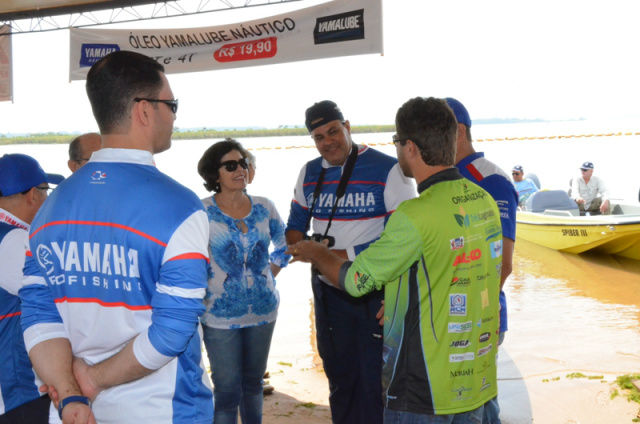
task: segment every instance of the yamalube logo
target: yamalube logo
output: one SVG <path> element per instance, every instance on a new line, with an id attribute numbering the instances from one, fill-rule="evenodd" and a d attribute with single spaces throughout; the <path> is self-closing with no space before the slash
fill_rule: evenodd
<path id="1" fill-rule="evenodd" d="M 361 9 L 339 14 L 321 17 L 317 18 L 314 30 L 314 44 L 323 44 L 364 39 L 365 39 L 364 9 Z"/>

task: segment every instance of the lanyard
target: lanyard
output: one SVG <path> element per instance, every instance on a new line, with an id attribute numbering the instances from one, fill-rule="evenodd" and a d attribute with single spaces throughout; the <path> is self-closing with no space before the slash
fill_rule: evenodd
<path id="1" fill-rule="evenodd" d="M 336 211 L 339 199 L 343 197 L 346 191 L 346 188 L 356 162 L 358 155 L 358 148 L 356 144 L 352 142 L 352 148 L 346 163 L 336 191 L 336 196 L 324 236 L 325 238 L 328 233 L 334 216 Z M 326 168 L 323 167 L 317 182 L 313 195 L 313 199 L 310 212 L 305 228 L 305 234 L 308 232 L 315 207 L 316 202 L 320 195 L 326 171 Z"/>

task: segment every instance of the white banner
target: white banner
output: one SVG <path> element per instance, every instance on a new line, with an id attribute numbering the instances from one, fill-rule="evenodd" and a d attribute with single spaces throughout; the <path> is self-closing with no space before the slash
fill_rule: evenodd
<path id="1" fill-rule="evenodd" d="M 12 48 L 10 27 L 6 25 L 2 25 L 0 28 L 0 101 L 13 101 L 13 91 L 12 68 Z"/>
<path id="2" fill-rule="evenodd" d="M 246 22 L 214 27 L 178 29 L 116 30 L 94 29 L 70 29 L 70 80 L 85 79 L 89 68 L 100 59 L 113 51 L 124 50 L 134 51 L 150 56 L 165 66 L 166 73 L 180 73 L 265 65 L 332 57 L 366 54 L 382 53 L 382 0 L 336 0 L 283 14 Z"/>

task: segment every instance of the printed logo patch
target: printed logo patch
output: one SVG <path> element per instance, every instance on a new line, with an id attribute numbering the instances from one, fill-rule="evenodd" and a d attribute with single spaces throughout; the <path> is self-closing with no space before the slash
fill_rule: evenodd
<path id="1" fill-rule="evenodd" d="M 449 347 L 452 348 L 464 348 L 470 345 L 470 341 L 468 339 L 466 340 L 460 340 L 452 341 Z"/>
<path id="2" fill-rule="evenodd" d="M 80 67 L 90 67 L 104 57 L 109 54 L 116 51 L 120 51 L 119 45 L 115 44 L 82 44 L 81 48 Z"/>
<path id="3" fill-rule="evenodd" d="M 471 361 L 475 359 L 475 354 L 472 352 L 465 352 L 467 353 L 455 354 L 450 354 L 449 357 L 449 363 L 458 362 Z"/>
<path id="4" fill-rule="evenodd" d="M 467 302 L 467 298 L 466 294 L 450 294 L 449 297 L 450 308 L 449 315 L 452 316 L 466 316 Z"/>
<path id="5" fill-rule="evenodd" d="M 464 247 L 464 237 L 460 237 L 450 240 L 450 242 L 451 250 L 456 250 L 460 249 Z"/>
<path id="6" fill-rule="evenodd" d="M 472 321 L 468 321 L 464 323 L 448 323 L 448 332 L 451 333 L 461 333 L 470 332 L 473 326 L 473 325 Z"/>
<path id="7" fill-rule="evenodd" d="M 365 39 L 364 9 L 360 9 L 344 13 L 317 18 L 314 30 L 314 45 L 323 44 L 364 39 Z"/>
<path id="8" fill-rule="evenodd" d="M 498 258 L 502 256 L 502 240 L 497 240 L 499 241 L 492 242 L 490 243 L 491 257 L 492 258 Z"/>

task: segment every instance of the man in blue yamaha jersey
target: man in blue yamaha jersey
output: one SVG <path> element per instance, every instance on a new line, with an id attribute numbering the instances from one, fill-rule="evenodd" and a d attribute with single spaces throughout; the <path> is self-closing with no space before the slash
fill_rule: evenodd
<path id="1" fill-rule="evenodd" d="M 0 347 L 0 424 L 22 423 L 45 424 L 49 422 L 49 397 L 39 392 L 40 380 L 34 372 L 25 347 L 20 323 L 21 315 L 21 306 L 18 293 L 22 283 L 25 254 L 28 247 L 28 235 L 29 227 L 35 215 L 46 199 L 51 184 L 58 184 L 63 180 L 62 176 L 44 173 L 37 161 L 29 156 L 21 154 L 5 154 L 0 160 Z"/>
<path id="2" fill-rule="evenodd" d="M 334 102 L 326 100 L 316 103 L 307 109 L 304 121 L 321 156 L 304 165 L 299 175 L 292 202 L 286 232 L 287 243 L 291 245 L 303 239 L 311 227 L 315 237 L 333 239 L 333 252 L 351 260 L 379 237 L 389 216 L 402 201 L 415 197 L 413 182 L 403 175 L 396 159 L 363 145 L 357 145 L 352 141 L 350 124 Z M 382 366 L 382 329 L 376 316 L 382 305 L 382 293 L 378 292 L 356 299 L 330 285 L 323 276 L 312 270 L 316 332 L 318 349 L 330 387 L 330 404 L 333 424 L 382 424 L 383 414 L 381 372 Z"/>
<path id="3" fill-rule="evenodd" d="M 499 344 L 503 342 L 507 328 L 507 306 L 505 293 L 502 289 L 507 278 L 512 273 L 512 262 L 515 239 L 516 221 L 516 212 L 518 204 L 518 195 L 507 174 L 495 164 L 485 158 L 483 152 L 476 152 L 472 144 L 471 129 L 472 123 L 469 113 L 463 104 L 454 98 L 446 98 L 447 102 L 454 112 L 458 123 L 458 137 L 457 142 L 456 165 L 462 175 L 486 190 L 495 200 L 499 208 L 503 234 L 502 263 L 500 286 L 500 327 Z M 483 423 L 500 424 L 497 396 L 485 405 Z"/>
<path id="4" fill-rule="evenodd" d="M 208 220 L 198 196 L 156 169 L 153 155 L 168 149 L 178 106 L 162 66 L 149 57 L 134 52 L 118 51 L 106 56 L 90 68 L 85 85 L 102 138 L 102 149 L 54 191 L 32 222 L 21 296 L 23 303 L 23 326 L 26 346 L 36 371 L 53 392 L 60 418 L 66 423 L 212 423 L 213 403 L 210 382 L 201 364 L 202 335 L 199 318 L 204 311 L 203 300 L 207 283 Z"/>

